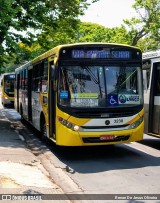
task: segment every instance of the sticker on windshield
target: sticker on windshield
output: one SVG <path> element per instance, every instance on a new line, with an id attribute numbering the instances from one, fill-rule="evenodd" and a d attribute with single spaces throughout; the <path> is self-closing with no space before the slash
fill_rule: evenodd
<path id="1" fill-rule="evenodd" d="M 60 94 L 60 98 L 63 99 L 68 99 L 68 91 L 61 91 Z"/>
<path id="2" fill-rule="evenodd" d="M 118 95 L 113 94 L 109 94 L 108 97 L 108 105 L 111 106 L 117 106 L 118 104 Z"/>
<path id="3" fill-rule="evenodd" d="M 71 106 L 74 107 L 94 107 L 98 106 L 98 99 L 92 98 L 79 98 L 75 99 L 71 99 Z"/>
<path id="4" fill-rule="evenodd" d="M 119 96 L 118 94 L 118 100 L 119 104 L 140 104 L 140 96 L 138 95 L 125 94 L 124 96 L 124 94 L 120 94 Z"/>
<path id="5" fill-rule="evenodd" d="M 73 99 L 80 98 L 78 99 L 83 98 L 81 99 L 88 98 L 90 99 L 94 98 L 98 98 L 98 93 L 73 93 L 75 94 L 71 94 L 71 98 Z"/>

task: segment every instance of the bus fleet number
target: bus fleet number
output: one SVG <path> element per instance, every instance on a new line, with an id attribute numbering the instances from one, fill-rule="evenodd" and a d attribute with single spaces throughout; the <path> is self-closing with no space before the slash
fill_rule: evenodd
<path id="1" fill-rule="evenodd" d="M 123 123 L 123 119 L 114 119 L 114 123 L 119 124 L 119 123 Z"/>

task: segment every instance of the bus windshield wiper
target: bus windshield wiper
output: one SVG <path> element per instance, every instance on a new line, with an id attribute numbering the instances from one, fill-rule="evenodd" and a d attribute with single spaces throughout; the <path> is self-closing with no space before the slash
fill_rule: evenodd
<path id="1" fill-rule="evenodd" d="M 90 69 L 90 67 L 89 69 L 86 65 L 85 67 L 87 71 L 88 72 L 95 83 L 96 84 L 100 84 L 99 79 L 98 81 L 98 77 L 97 79 L 96 77 Z"/>
<path id="2" fill-rule="evenodd" d="M 99 77 L 97 78 L 90 69 L 90 67 L 89 69 L 86 65 L 85 67 L 87 71 L 90 75 L 92 79 L 95 83 L 96 84 L 98 84 L 101 98 L 102 98 L 102 86 L 101 88 Z M 98 73 L 98 70 L 97 71 Z"/>

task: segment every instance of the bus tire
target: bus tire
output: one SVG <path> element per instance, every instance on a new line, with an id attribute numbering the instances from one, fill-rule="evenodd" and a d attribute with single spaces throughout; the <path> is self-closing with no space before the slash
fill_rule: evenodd
<path id="1" fill-rule="evenodd" d="M 23 116 L 23 109 L 21 104 L 20 109 L 21 121 L 23 123 L 25 123 L 25 120 Z"/>
<path id="2" fill-rule="evenodd" d="M 41 140 L 46 140 L 47 138 L 47 132 L 46 123 L 44 121 L 41 125 Z"/>

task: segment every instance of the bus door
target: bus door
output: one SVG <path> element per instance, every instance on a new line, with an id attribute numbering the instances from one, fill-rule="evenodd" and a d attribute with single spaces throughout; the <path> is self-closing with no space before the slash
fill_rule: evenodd
<path id="1" fill-rule="evenodd" d="M 151 84 L 150 102 L 150 117 L 149 121 L 151 125 L 151 133 L 160 135 L 160 63 L 155 63 L 153 64 L 153 68 L 152 83 L 154 84 Z"/>
<path id="2" fill-rule="evenodd" d="M 32 121 L 32 87 L 33 73 L 32 74 L 33 70 L 32 67 L 29 67 L 28 70 L 28 120 L 31 121 Z"/>
<path id="3" fill-rule="evenodd" d="M 56 98 L 55 81 L 55 68 L 53 59 L 53 55 L 49 60 L 49 86 L 48 103 L 48 107 L 49 123 L 49 134 L 50 138 L 56 139 L 56 125 L 55 127 L 56 123 Z"/>

